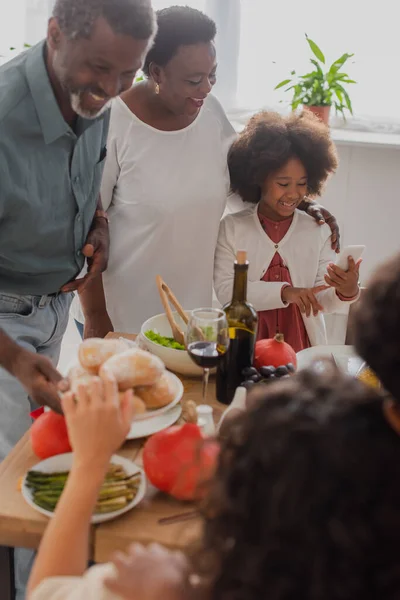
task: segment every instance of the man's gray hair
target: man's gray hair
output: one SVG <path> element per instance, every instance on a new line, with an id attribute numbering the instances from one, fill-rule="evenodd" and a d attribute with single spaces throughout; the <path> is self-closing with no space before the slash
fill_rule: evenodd
<path id="1" fill-rule="evenodd" d="M 103 17 L 115 33 L 129 36 L 136 39 L 143 40 L 150 39 L 156 32 L 156 21 L 150 0 L 56 0 L 52 15 L 57 21 L 64 34 L 70 39 L 90 38 L 94 24 L 98 18 Z"/>

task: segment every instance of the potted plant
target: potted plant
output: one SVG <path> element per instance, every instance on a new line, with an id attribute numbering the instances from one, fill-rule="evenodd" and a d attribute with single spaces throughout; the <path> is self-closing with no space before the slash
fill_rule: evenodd
<path id="1" fill-rule="evenodd" d="M 285 91 L 294 91 L 291 103 L 292 110 L 296 109 L 301 105 L 315 114 L 324 122 L 328 124 L 331 106 L 335 107 L 336 113 L 340 113 L 345 119 L 345 109 L 353 114 L 351 99 L 345 88 L 348 84 L 357 83 L 346 74 L 342 72 L 343 65 L 354 55 L 346 53 L 332 63 L 328 70 L 325 70 L 325 56 L 317 44 L 306 35 L 306 39 L 315 58 L 309 59 L 315 69 L 303 75 L 297 75 L 295 70 L 290 73 L 292 77 L 282 81 L 276 86 L 275 90 L 288 86 Z"/>

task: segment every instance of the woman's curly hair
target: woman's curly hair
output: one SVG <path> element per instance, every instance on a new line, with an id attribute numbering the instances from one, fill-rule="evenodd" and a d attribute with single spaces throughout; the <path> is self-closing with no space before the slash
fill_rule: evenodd
<path id="1" fill-rule="evenodd" d="M 378 268 L 369 282 L 355 311 L 354 317 L 352 322 L 355 346 L 359 354 L 375 372 L 385 388 L 396 400 L 400 403 L 400 253 L 378 267 Z"/>
<path id="2" fill-rule="evenodd" d="M 231 147 L 228 156 L 228 162 L 232 191 L 239 194 L 245 202 L 258 203 L 261 198 L 261 189 L 266 179 L 281 168 L 292 158 L 298 158 L 304 166 L 308 177 L 308 192 L 310 196 L 320 195 L 323 185 L 330 174 L 336 170 L 338 162 L 335 146 L 330 137 L 329 129 L 316 117 L 307 110 L 299 114 L 293 113 L 287 118 L 273 112 L 262 112 L 252 117 L 244 130 Z"/>
<path id="3" fill-rule="evenodd" d="M 202 548 L 193 560 L 198 579 L 211 574 L 209 599 L 222 600 L 398 600 L 400 592 L 400 439 L 383 418 L 381 395 L 352 378 L 342 375 L 331 366 L 323 376 L 311 370 L 301 372 L 290 379 L 271 384 L 258 391 L 255 408 L 233 421 L 227 437 L 223 440 L 217 476 L 209 499 Z"/>

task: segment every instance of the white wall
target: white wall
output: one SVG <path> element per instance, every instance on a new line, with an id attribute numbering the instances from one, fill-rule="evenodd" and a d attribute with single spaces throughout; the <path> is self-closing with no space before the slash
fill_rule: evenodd
<path id="1" fill-rule="evenodd" d="M 362 284 L 365 284 L 372 270 L 381 262 L 400 250 L 400 147 L 382 147 L 373 145 L 367 146 L 337 144 L 340 161 L 338 172 L 329 182 L 321 202 L 337 217 L 340 226 L 342 247 L 352 244 L 365 244 L 366 248 L 360 274 Z"/>
<path id="2" fill-rule="evenodd" d="M 366 284 L 371 273 L 381 262 L 400 250 L 400 146 L 389 146 L 369 144 L 362 145 L 337 143 L 340 162 L 338 173 L 330 180 L 321 201 L 338 219 L 341 232 L 341 245 L 365 244 L 366 248 L 360 273 L 360 280 L 362 285 Z M 347 318 L 342 315 L 325 315 L 329 344 L 343 344 L 346 334 Z"/>

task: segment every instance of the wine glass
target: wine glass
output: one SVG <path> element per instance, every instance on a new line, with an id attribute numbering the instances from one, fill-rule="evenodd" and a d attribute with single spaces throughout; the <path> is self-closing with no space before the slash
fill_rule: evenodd
<path id="1" fill-rule="evenodd" d="M 186 335 L 186 344 L 189 355 L 195 364 L 203 368 L 203 402 L 205 403 L 207 395 L 208 382 L 210 369 L 216 367 L 218 363 L 227 351 L 229 346 L 229 334 L 227 320 L 224 311 L 214 308 L 202 308 L 193 310 L 187 326 Z"/>

